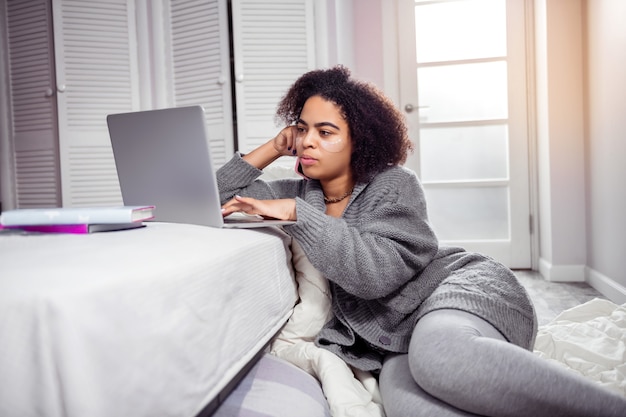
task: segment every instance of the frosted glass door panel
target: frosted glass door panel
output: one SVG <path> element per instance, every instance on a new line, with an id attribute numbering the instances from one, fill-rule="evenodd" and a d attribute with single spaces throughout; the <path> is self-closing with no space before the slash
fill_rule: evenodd
<path id="1" fill-rule="evenodd" d="M 526 53 L 527 28 L 532 24 L 528 7 L 532 0 L 398 0 L 399 106 L 404 111 L 409 123 L 409 133 L 416 146 L 416 152 L 409 156 L 405 165 L 416 171 L 425 190 L 431 222 L 442 244 L 463 247 L 470 251 L 484 253 L 512 268 L 531 268 L 531 241 L 528 162 L 528 91 Z"/>
<path id="2" fill-rule="evenodd" d="M 416 9 L 415 18 L 417 55 L 417 63 L 423 63 L 506 56 L 506 4 L 501 0 L 466 0 L 458 2 L 447 2 L 426 4 Z M 437 43 L 431 40 L 437 38 Z"/>
<path id="3" fill-rule="evenodd" d="M 418 95 L 420 106 L 420 120 L 425 123 L 455 121 L 474 120 L 505 119 L 508 113 L 507 90 L 507 66 L 505 61 L 495 61 L 497 62 L 476 63 L 446 66 L 434 66 L 420 67 L 417 74 L 420 84 Z"/>
<path id="4" fill-rule="evenodd" d="M 445 187 L 425 189 L 428 206 L 429 219 L 439 239 L 452 241 L 467 240 L 488 240 L 509 239 L 509 214 L 508 205 L 509 197 L 507 187 L 484 187 L 458 188 Z"/>
<path id="5" fill-rule="evenodd" d="M 420 150 L 421 177 L 423 181 L 454 181 L 477 180 L 500 180 L 508 178 L 508 127 L 504 125 L 499 125 L 427 128 L 421 129 Z"/>

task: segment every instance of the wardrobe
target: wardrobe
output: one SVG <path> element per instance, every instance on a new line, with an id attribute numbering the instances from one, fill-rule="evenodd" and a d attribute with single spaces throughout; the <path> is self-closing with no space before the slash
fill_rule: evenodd
<path id="1" fill-rule="evenodd" d="M 12 158 L 12 179 L 17 207 L 113 205 L 122 202 L 106 124 L 107 114 L 177 106 L 202 105 L 206 113 L 206 123 L 214 165 L 219 168 L 237 149 L 245 153 L 275 135 L 280 128 L 273 119 L 276 105 L 290 84 L 301 74 L 320 65 L 315 43 L 320 41 L 319 22 L 317 36 L 315 16 L 325 13 L 320 2 L 308 0 L 1 0 L 5 42 L 0 47 L 5 50 L 9 96 L 9 147 Z"/>

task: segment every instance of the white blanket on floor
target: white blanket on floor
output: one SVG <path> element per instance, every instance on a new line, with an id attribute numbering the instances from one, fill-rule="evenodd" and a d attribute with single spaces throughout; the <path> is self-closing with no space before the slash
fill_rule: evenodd
<path id="1" fill-rule="evenodd" d="M 607 300 L 596 298 L 586 303 L 564 311 L 548 324 L 540 327 L 535 346 L 535 353 L 540 356 L 563 366 L 626 396 L 626 304 L 618 305 Z"/>
<path id="2" fill-rule="evenodd" d="M 292 241 L 292 257 L 300 300 L 291 317 L 272 344 L 270 349 L 271 353 L 292 363 L 314 376 L 319 380 L 330 407 L 332 417 L 385 417 L 376 380 L 370 373 L 351 368 L 340 358 L 331 352 L 314 345 L 314 338 L 331 316 L 331 299 L 327 280 L 311 265 L 303 251 L 296 241 Z"/>

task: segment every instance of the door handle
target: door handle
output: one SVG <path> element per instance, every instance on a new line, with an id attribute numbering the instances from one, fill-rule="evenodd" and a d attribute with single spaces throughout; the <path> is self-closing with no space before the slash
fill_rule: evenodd
<path id="1" fill-rule="evenodd" d="M 414 111 L 416 107 L 413 105 L 409 103 L 404 106 L 404 110 L 408 113 L 410 113 Z M 417 109 L 427 109 L 430 107 L 428 106 L 417 106 Z"/>

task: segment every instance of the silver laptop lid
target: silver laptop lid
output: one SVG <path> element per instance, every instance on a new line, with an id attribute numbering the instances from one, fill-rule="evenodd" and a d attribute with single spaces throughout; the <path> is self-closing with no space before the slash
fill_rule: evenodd
<path id="1" fill-rule="evenodd" d="M 108 115 L 107 120 L 124 205 L 142 205 L 149 204 L 157 206 L 155 221 L 197 224 L 218 227 L 223 225 L 218 191 L 209 150 L 208 138 L 206 133 L 204 111 L 201 106 L 190 106 Z"/>

